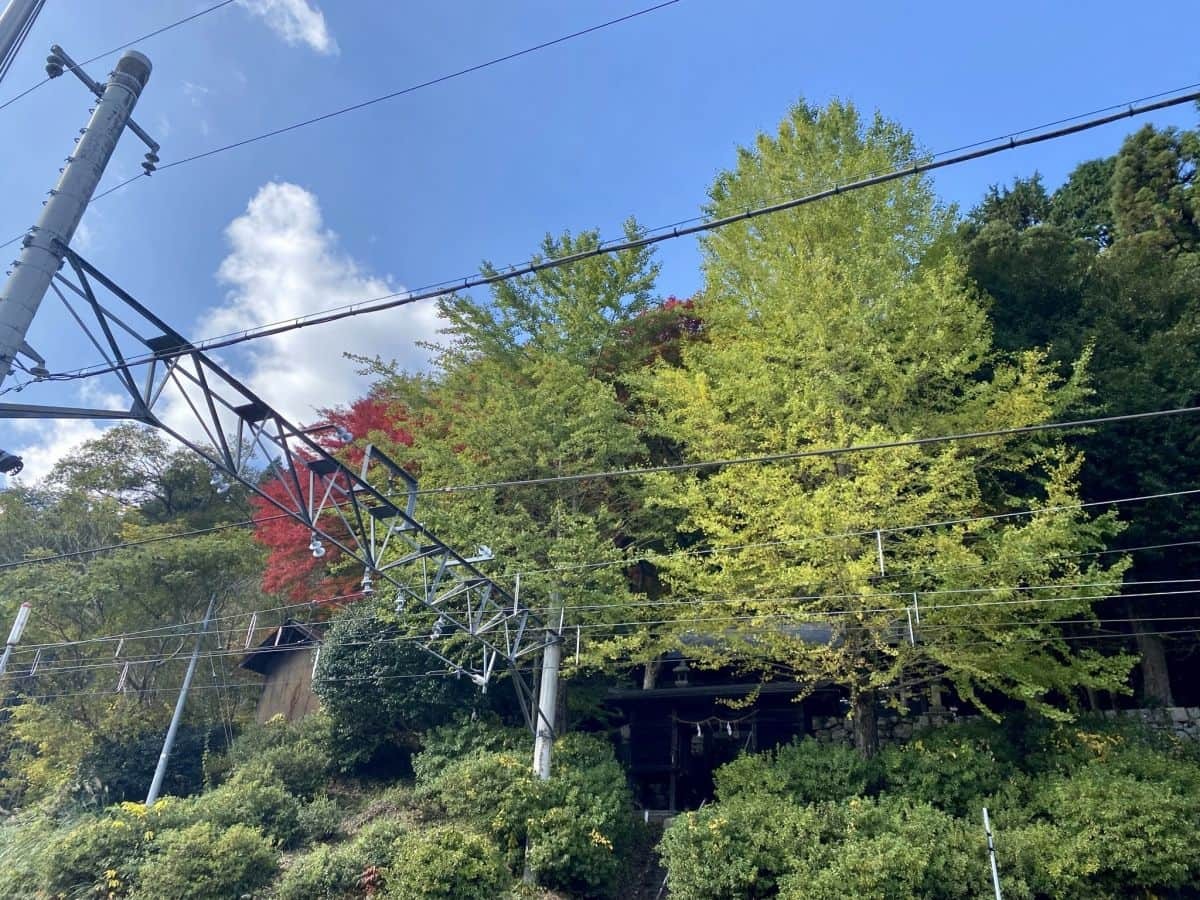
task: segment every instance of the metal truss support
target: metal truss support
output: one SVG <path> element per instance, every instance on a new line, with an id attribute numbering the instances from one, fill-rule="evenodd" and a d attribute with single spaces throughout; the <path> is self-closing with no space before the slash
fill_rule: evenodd
<path id="1" fill-rule="evenodd" d="M 74 278 L 57 274 L 51 287 L 107 363 L 132 403 L 128 410 L 41 407 L 27 404 L 0 404 L 0 418 L 82 418 L 135 420 L 162 430 L 204 458 L 222 477 L 239 483 L 312 531 L 311 551 L 320 557 L 330 545 L 363 565 L 363 593 L 389 589 L 417 644 L 454 674 L 468 677 L 484 690 L 500 669 L 510 675 L 528 726 L 537 731 L 528 661 L 558 637 L 526 606 L 477 567 L 491 557 L 489 551 L 467 558 L 439 539 L 416 518 L 417 481 L 377 447 L 368 446 L 357 472 L 335 457 L 306 429 L 288 421 L 262 398 L 72 249 L 60 248 Z M 281 489 L 273 492 L 247 473 L 251 459 L 267 460 Z"/>

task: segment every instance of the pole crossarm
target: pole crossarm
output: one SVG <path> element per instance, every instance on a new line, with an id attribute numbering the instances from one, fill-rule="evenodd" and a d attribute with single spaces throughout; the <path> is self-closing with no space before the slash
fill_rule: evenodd
<path id="1" fill-rule="evenodd" d="M 236 481 L 311 531 L 313 556 L 322 556 L 331 545 L 363 566 L 363 595 L 374 594 L 377 579 L 394 594 L 395 606 L 413 630 L 429 628 L 416 643 L 450 669 L 485 689 L 498 667 L 509 670 L 531 727 L 529 674 L 520 668 L 525 658 L 540 651 L 554 636 L 533 612 L 478 567 L 492 556 L 485 547 L 473 557 L 464 556 L 436 536 L 416 518 L 417 480 L 376 446 L 367 445 L 358 471 L 340 461 L 314 435 L 314 429 L 294 425 L 210 356 L 201 351 L 84 258 L 68 248 L 60 247 L 74 277 L 58 273 L 53 290 L 96 349 L 104 355 L 131 404 L 128 411 L 0 403 L 0 418 L 60 418 L 132 419 L 162 430 L 204 458 L 222 478 Z M 274 491 L 249 474 L 249 462 L 255 458 L 267 460 L 279 487 Z M 101 287 L 113 300 L 99 298 Z"/>

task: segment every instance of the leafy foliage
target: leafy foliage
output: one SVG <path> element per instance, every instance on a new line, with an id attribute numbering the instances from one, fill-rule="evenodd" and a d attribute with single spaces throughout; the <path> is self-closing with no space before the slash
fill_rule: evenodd
<path id="1" fill-rule="evenodd" d="M 331 750 L 342 770 L 390 765 L 402 770 L 408 765 L 408 758 L 419 746 L 418 733 L 451 720 L 477 700 L 477 689 L 469 680 L 421 677 L 435 667 L 429 655 L 409 642 L 398 625 L 389 622 L 385 615 L 372 615 L 364 602 L 336 617 L 327 633 L 324 648 L 317 665 L 313 687 L 329 720 Z"/>
<path id="2" fill-rule="evenodd" d="M 185 900 L 209 900 L 216 897 L 238 897 L 252 893 L 270 882 L 278 870 L 278 857 L 270 841 L 254 828 L 241 824 L 234 824 L 224 829 L 207 822 L 198 822 L 183 829 L 163 834 L 156 843 L 154 852 L 140 868 L 138 874 L 139 887 L 130 895 L 136 900 L 169 897 Z"/>
<path id="3" fill-rule="evenodd" d="M 409 832 L 399 839 L 385 896 L 399 900 L 440 900 L 451 897 L 467 900 L 494 900 L 509 884 L 511 877 L 494 845 L 481 835 L 459 826 L 441 826 L 425 830 Z"/>
<path id="4" fill-rule="evenodd" d="M 852 695 L 856 736 L 865 754 L 876 747 L 870 724 L 878 692 L 942 672 L 961 697 L 981 708 L 1009 696 L 1056 716 L 1058 699 L 1082 686 L 1119 691 L 1131 660 L 1104 658 L 1067 640 L 1043 619 L 1089 619 L 1092 599 L 1079 591 L 1062 604 L 1022 603 L 1019 589 L 986 594 L 1004 604 L 969 609 L 945 603 L 920 621 L 945 640 L 905 640 L 903 603 L 880 603 L 876 528 L 881 530 L 888 591 L 964 590 L 965 604 L 982 568 L 997 585 L 1070 583 L 1116 576 L 1082 554 L 1101 547 L 1117 530 L 1111 516 L 1092 519 L 1077 510 L 1079 458 L 1053 441 L 1012 438 L 891 449 L 887 453 L 805 458 L 774 466 L 733 467 L 654 478 L 650 502 L 680 519 L 677 553 L 654 559 L 673 596 L 730 599 L 706 605 L 711 640 L 688 640 L 697 628 L 686 603 L 655 610 L 658 618 L 686 620 L 658 630 L 665 649 L 684 646 L 714 668 L 733 664 L 762 675 L 844 685 Z M 1063 379 L 1037 350 L 1009 357 L 994 353 L 987 313 L 951 245 L 950 219 L 925 180 L 904 179 L 717 232 L 705 239 L 705 287 L 695 306 L 707 340 L 683 345 L 680 366 L 659 366 L 640 385 L 657 431 L 682 448 L 685 460 L 738 457 L 893 441 L 918 435 L 996 429 L 1048 421 L 1083 393 L 1078 375 Z M 766 197 L 806 193 L 855 173 L 901 168 L 917 150 L 911 135 L 879 116 L 867 121 L 850 104 L 834 103 L 823 109 L 801 104 L 792 109 L 774 136 L 761 135 L 712 186 L 710 212 L 730 215 Z M 1042 215 L 1036 183 L 1024 198 L 996 197 L 1018 224 Z M 1066 508 L 1056 514 L 1024 519 L 978 517 L 1041 505 Z"/>
<path id="5" fill-rule="evenodd" d="M 760 754 L 743 755 L 720 768 L 716 775 L 716 794 L 719 800 L 724 801 L 743 795 L 764 794 L 774 795 L 801 803 L 836 801 L 868 793 L 878 779 L 878 765 L 847 747 L 820 744 L 810 738 Z"/>

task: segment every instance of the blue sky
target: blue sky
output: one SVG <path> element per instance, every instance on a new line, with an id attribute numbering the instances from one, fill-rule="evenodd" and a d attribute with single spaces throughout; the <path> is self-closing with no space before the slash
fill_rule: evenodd
<path id="1" fill-rule="evenodd" d="M 1191 3 L 810 4 L 777 0 L 684 0 L 661 11 L 484 71 L 271 140 L 157 174 L 93 205 L 75 247 L 180 330 L 197 337 L 473 272 L 483 258 L 501 264 L 526 260 L 546 231 L 597 229 L 614 236 L 631 213 L 649 227 L 695 215 L 715 174 L 760 130 L 771 130 L 794 100 L 845 98 L 901 122 L 934 152 L 1199 81 Z M 156 67 L 135 116 L 161 143 L 166 162 L 486 60 L 648 6 L 649 0 L 450 2 L 244 0 L 138 45 Z M 327 330 L 316 329 L 227 354 L 226 361 L 271 400 L 301 419 L 315 406 L 348 401 L 366 388 L 337 351 L 378 352 L 416 366 L 424 360 L 411 343 L 437 329 L 430 310 L 402 309 Z M 0 241 L 33 222 L 90 104 L 82 85 L 64 76 L 0 112 Z M 0 91 L 0 102 L 40 79 L 46 48 L 56 41 L 79 60 L 212 4 L 203 0 L 135 0 L 103 5 L 50 0 Z M 1039 169 L 1053 188 L 1077 162 L 1113 152 L 1140 120 L 947 170 L 935 177 L 943 199 L 970 207 L 988 185 Z M 33 476 L 69 445 L 95 433 L 93 426 L 0 424 L 0 447 L 27 451 Z M 97 359 L 59 310 L 47 302 L 29 336 L 54 371 Z M 680 240 L 660 247 L 662 294 L 688 295 L 700 285 L 695 243 Z M 138 171 L 142 147 L 126 136 L 105 180 L 111 184 Z M 1152 118 L 1159 124 L 1195 125 L 1194 106 Z M 80 398 L 61 386 L 20 400 L 74 402 Z M 115 57 L 89 67 L 102 79 Z"/>

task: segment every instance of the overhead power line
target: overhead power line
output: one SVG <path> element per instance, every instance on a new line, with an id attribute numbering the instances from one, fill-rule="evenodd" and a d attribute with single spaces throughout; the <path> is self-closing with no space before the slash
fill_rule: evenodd
<path id="1" fill-rule="evenodd" d="M 424 673 L 410 674 L 352 676 L 324 679 L 330 683 L 371 683 L 387 680 L 402 681 L 457 677 L 453 672 L 438 670 Z M 23 699 L 28 700 L 46 700 L 100 696 L 114 696 L 124 692 L 113 689 L 47 693 L 12 693 L 0 698 L 0 703 Z M 1050 637 L 1013 638 L 1013 642 L 1050 644 L 1054 643 L 1099 640 L 1127 641 L 1135 636 L 1130 633 L 1106 633 L 1090 635 L 1065 635 Z M 227 690 L 239 689 L 262 690 L 262 683 L 256 682 L 233 682 L 226 684 L 193 685 L 191 690 Z M 1139 632 L 1144 636 L 1200 635 L 1200 628 L 1183 628 Z M 979 646 L 994 643 L 982 640 L 965 642 L 941 642 L 931 646 L 944 646 L 950 644 L 957 647 Z M 144 694 L 176 694 L 179 689 L 175 687 L 148 688 L 140 692 Z M 740 656 L 735 656 L 729 659 L 734 663 L 744 662 L 762 666 L 764 661 L 756 658 Z M 685 662 L 710 662 L 706 657 L 681 657 Z M 775 661 L 768 660 L 764 663 L 776 669 L 789 668 Z M 129 691 L 136 695 L 138 691 Z"/>
<path id="2" fill-rule="evenodd" d="M 801 545 L 814 542 L 903 533 L 919 530 L 985 521 L 991 521 L 1137 502 L 1200 495 L 1200 488 L 1153 494 L 1036 508 L 908 525 L 893 525 L 847 532 L 813 535 L 801 538 L 754 542 L 737 545 L 659 552 L 636 556 L 536 569 L 521 570 L 523 575 L 567 572 L 616 566 L 628 566 L 638 562 L 650 562 L 675 556 L 703 556 L 739 550 Z M 281 514 L 184 532 L 51 555 L 7 562 L 0 565 L 0 571 L 59 561 L 166 541 L 193 537 L 256 524 L 285 517 Z M 1182 546 L 1196 542 L 1178 542 L 1167 546 Z"/>
<path id="3" fill-rule="evenodd" d="M 595 248 L 509 267 L 505 271 L 446 280 L 418 290 L 392 292 L 345 306 L 192 343 L 186 352 L 215 350 L 308 327 L 312 327 L 444 296 L 448 292 L 488 286 L 601 256 L 640 249 L 678 238 L 704 233 L 916 175 L 923 174 L 1010 150 L 1058 139 L 1129 118 L 1200 100 L 1200 92 L 1192 92 L 1147 103 L 1137 101 L 1121 106 L 1121 111 L 1022 137 L 1018 131 L 989 146 L 913 163 L 904 167 L 841 184 L 836 184 L 817 192 L 751 208 L 742 212 L 683 226 L 675 225 L 650 231 L 638 239 L 601 241 Z M 50 375 L 50 380 L 72 380 L 116 372 L 118 367 L 104 363 Z M 167 360 L 186 351 L 130 358 L 127 365 L 147 364 L 153 359 Z M 2 393 L 20 390 L 34 381 L 27 381 L 7 387 Z M 96 196 L 96 200 L 131 182 L 134 178 Z M 0 247 L 19 241 L 24 235 L 19 235 Z"/>
<path id="4" fill-rule="evenodd" d="M 234 3 L 236 0 L 222 0 L 220 2 L 107 50 L 85 59 L 72 68 L 81 68 L 136 44 L 150 39 Z M 46 84 L 53 80 L 48 77 L 36 83 L 0 104 L 0 112 Z"/>
<path id="5" fill-rule="evenodd" d="M 988 640 L 964 642 L 954 632 L 981 628 L 1015 630 L 1065 625 L 1099 626 L 1154 622 L 1184 623 L 1200 621 L 1200 616 L 1109 617 L 1094 618 L 1081 613 L 1080 617 L 1051 619 L 967 620 L 956 622 L 919 624 L 922 635 L 943 635 L 942 640 L 922 642 L 929 646 L 965 646 L 997 642 Z M 115 672 L 124 667 L 157 666 L 187 660 L 177 649 L 174 653 L 107 659 L 90 658 L 58 665 L 52 659 L 26 673 L 10 670 L 12 679 L 52 677 L 74 672 Z M 603 631 L 650 625 L 661 626 L 724 623 L 742 623 L 747 625 L 788 620 L 803 622 L 799 617 L 784 613 L 771 613 L 758 616 L 729 616 L 683 617 L 616 623 L 580 623 L 569 628 L 591 636 Z M 367 638 L 351 641 L 324 641 L 318 645 L 324 649 L 339 648 L 397 646 L 423 640 L 413 636 Z M 1133 638 L 1135 634 L 1129 631 L 1112 631 L 1102 635 L 1049 635 L 1034 637 L 1003 637 L 1003 643 L 1019 641 L 1049 642 L 1083 640 L 1099 637 Z M 1104 595 L 1097 598 L 1068 596 L 1028 602 L 1063 602 L 1082 599 L 1110 599 L 1119 596 L 1136 599 L 1195 592 L 1153 592 L 1145 593 Z M 249 653 L 243 648 L 217 647 L 200 653 L 199 658 L 213 660 L 238 658 Z M 881 626 L 861 624 L 839 625 L 839 632 L 879 631 Z M 253 654 L 293 653 L 295 646 L 253 648 Z M 882 608 L 873 612 L 903 615 L 903 608 Z M 180 635 L 181 648 L 190 636 L 212 636 L 201 631 L 190 635 Z M 760 662 L 769 661 L 739 655 L 735 658 Z M 1003 601 L 993 605 L 1017 605 L 1019 601 Z M 436 670 L 427 674 L 455 674 L 444 670 Z M 25 648 L 20 656 L 29 657 L 31 648 Z M 656 634 L 652 637 L 668 637 L 668 634 Z M 924 607 L 931 611 L 939 607 Z"/>
<path id="6" fill-rule="evenodd" d="M 683 0 L 665 0 L 656 4 L 564 35 L 396 90 L 274 129 L 158 165 L 157 171 L 161 172 L 314 125 L 324 121 L 407 95 L 559 45 L 678 4 Z M 214 6 L 80 63 L 80 67 L 112 53 L 230 4 L 236 0 L 226 0 Z M 124 188 L 148 174 L 143 173 L 118 183 L 93 197 L 93 202 Z M 47 78 L 0 105 L 0 111 L 48 82 Z M 0 249 L 20 239 L 19 237 L 0 245 Z"/>
<path id="7" fill-rule="evenodd" d="M 563 482 L 622 477 L 632 477 L 736 465 L 776 463 L 811 457 L 832 456 L 966 440 L 976 440 L 1049 431 L 1055 431 L 1174 416 L 1200 412 L 1200 406 L 1170 409 L 1014 427 L 994 430 L 921 437 L 896 441 L 799 451 L 750 457 L 739 457 L 651 467 L 632 468 L 566 475 L 418 489 L 418 495 L 436 495 L 515 487 L 525 487 Z M 0 571 L 31 565 L 67 560 L 105 552 L 216 533 L 232 529 L 254 526 L 289 517 L 281 513 L 177 533 L 115 543 L 28 559 L 0 563 Z M 636 563 L 640 558 L 625 558 L 604 565 Z M 1120 503 L 1124 500 L 1099 501 L 1099 503 Z M 878 529 L 888 532 L 902 529 Z"/>

